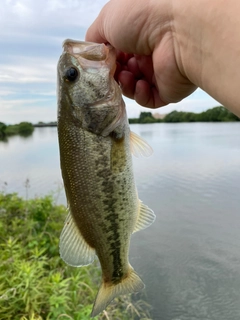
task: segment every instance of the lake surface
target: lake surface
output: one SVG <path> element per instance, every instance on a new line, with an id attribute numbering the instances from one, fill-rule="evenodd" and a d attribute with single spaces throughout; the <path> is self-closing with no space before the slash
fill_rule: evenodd
<path id="1" fill-rule="evenodd" d="M 132 130 L 142 136 L 154 148 L 154 154 L 148 158 L 134 158 L 134 168 L 140 199 L 155 211 L 157 218 L 154 224 L 149 228 L 133 235 L 130 256 L 131 263 L 146 284 L 146 300 L 153 305 L 152 319 L 157 320 L 240 320 L 240 123 L 187 123 L 185 124 L 167 124 L 131 125 Z M 10 192 L 17 192 L 26 198 L 53 192 L 57 203 L 65 203 L 65 199 L 59 167 L 59 157 L 56 128 L 36 128 L 32 136 L 25 139 L 18 136 L 10 138 L 8 143 L 0 142 L 0 188 Z"/>

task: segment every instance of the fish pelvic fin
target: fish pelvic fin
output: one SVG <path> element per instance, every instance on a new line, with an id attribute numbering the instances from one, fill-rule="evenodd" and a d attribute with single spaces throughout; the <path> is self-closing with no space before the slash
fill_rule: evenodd
<path id="1" fill-rule="evenodd" d="M 102 282 L 95 301 L 91 315 L 91 317 L 94 317 L 104 310 L 114 298 L 120 295 L 132 293 L 141 291 L 145 286 L 141 279 L 140 278 L 131 266 L 130 267 L 129 275 L 120 282 L 116 284 L 112 283 L 106 283 Z"/>
<path id="2" fill-rule="evenodd" d="M 61 258 L 68 264 L 75 267 L 79 267 L 90 264 L 94 261 L 95 255 L 95 250 L 89 246 L 82 236 L 70 212 L 69 213 L 65 221 L 63 229 L 60 236 L 60 246 L 59 244 L 60 254 Z"/>
<path id="3" fill-rule="evenodd" d="M 134 228 L 133 233 L 139 231 L 148 227 L 155 221 L 156 217 L 153 211 L 154 210 L 152 210 L 140 200 L 139 201 L 139 210 L 137 219 L 136 224 Z"/>

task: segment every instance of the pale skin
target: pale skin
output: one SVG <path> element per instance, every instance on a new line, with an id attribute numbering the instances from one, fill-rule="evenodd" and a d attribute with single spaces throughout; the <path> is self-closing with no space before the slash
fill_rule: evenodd
<path id="1" fill-rule="evenodd" d="M 110 0 L 104 7 L 97 18 L 87 31 L 86 41 L 102 43 L 109 43 L 118 50 L 118 66 L 116 77 L 122 87 L 123 94 L 145 107 L 156 108 L 180 101 L 194 91 L 198 86 L 234 113 L 240 117 L 240 0 L 234 0 Z"/>

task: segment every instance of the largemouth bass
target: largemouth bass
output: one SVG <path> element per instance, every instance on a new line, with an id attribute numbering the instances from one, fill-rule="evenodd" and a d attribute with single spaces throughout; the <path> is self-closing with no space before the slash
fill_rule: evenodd
<path id="1" fill-rule="evenodd" d="M 136 135 L 130 132 L 128 121 L 120 87 L 114 79 L 114 74 L 116 66 L 116 57 L 115 50 L 110 46 L 71 40 L 66 40 L 63 45 L 64 49 L 58 64 L 58 130 L 61 168 L 68 205 L 69 212 L 60 237 L 60 255 L 67 264 L 77 267 L 91 264 L 97 255 L 100 262 L 102 273 L 102 282 L 94 304 L 91 316 L 95 316 L 105 308 L 116 296 L 128 293 L 137 292 L 144 288 L 144 284 L 129 263 L 128 259 L 131 233 L 146 228 L 155 220 L 154 212 L 139 200 L 134 180 L 132 164 L 132 153 L 136 155 L 151 155 L 151 149 L 146 142 Z"/>

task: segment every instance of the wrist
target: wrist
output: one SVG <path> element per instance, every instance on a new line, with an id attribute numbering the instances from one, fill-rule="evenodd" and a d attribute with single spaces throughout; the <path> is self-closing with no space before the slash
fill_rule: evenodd
<path id="1" fill-rule="evenodd" d="M 205 29 L 209 27 L 207 22 L 203 16 L 205 15 L 204 10 L 204 0 L 200 1 L 196 0 L 176 1 L 172 0 L 172 33 L 176 62 L 181 73 L 184 76 L 197 86 L 203 87 L 204 83 L 202 77 L 203 61 L 205 60 L 204 55 L 208 54 L 208 49 L 204 43 L 206 39 Z"/>
<path id="2" fill-rule="evenodd" d="M 239 106 L 238 87 L 239 85 L 238 66 L 240 62 L 240 39 L 239 35 L 240 23 L 239 17 L 240 3 L 238 0 L 228 0 L 227 5 L 225 0 L 187 0 L 183 1 L 173 0 L 172 5 L 173 18 L 172 19 L 172 29 L 176 62 L 181 73 L 197 86 L 201 88 L 232 111 L 239 115 Z"/>

